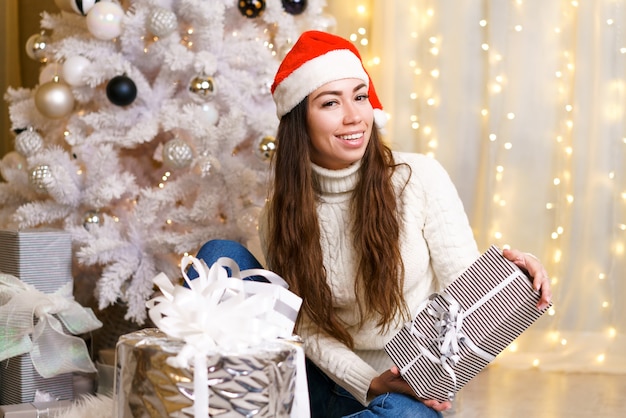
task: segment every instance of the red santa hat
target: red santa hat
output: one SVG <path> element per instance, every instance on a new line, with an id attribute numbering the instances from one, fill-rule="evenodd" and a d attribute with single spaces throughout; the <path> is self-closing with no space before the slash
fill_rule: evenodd
<path id="1" fill-rule="evenodd" d="M 364 67 L 359 53 L 355 46 L 346 39 L 321 31 L 305 31 L 284 58 L 276 74 L 271 90 L 277 109 L 277 115 L 279 119 L 290 111 L 312 92 L 328 82 L 349 78 L 361 79 L 368 87 L 369 100 L 374 110 L 374 118 L 376 126 L 382 129 L 387 119 L 377 95 L 370 77 Z"/>

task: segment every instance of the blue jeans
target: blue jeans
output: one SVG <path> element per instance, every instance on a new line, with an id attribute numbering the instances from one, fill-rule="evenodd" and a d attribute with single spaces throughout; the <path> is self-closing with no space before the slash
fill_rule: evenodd
<path id="1" fill-rule="evenodd" d="M 306 365 L 310 399 L 311 413 L 311 418 L 441 418 L 442 414 L 428 407 L 421 402 L 409 396 L 397 393 L 388 393 L 377 396 L 365 407 L 343 388 L 335 383 L 307 358 Z"/>
<path id="2" fill-rule="evenodd" d="M 207 241 L 197 253 L 196 258 L 204 260 L 209 268 L 221 257 L 227 257 L 233 259 L 237 264 L 241 270 L 254 269 L 263 269 L 263 267 L 253 254 L 241 244 L 237 242 L 229 240 L 216 240 Z M 198 275 L 193 266 L 190 266 L 187 272 L 189 279 L 196 279 Z M 252 276 L 245 279 L 265 282 L 269 281 L 261 276 Z M 229 268 L 225 267 L 230 276 L 232 273 Z"/>
<path id="3" fill-rule="evenodd" d="M 306 365 L 312 418 L 442 418 L 441 414 L 426 406 L 412 397 L 396 393 L 386 393 L 375 398 L 366 408 L 344 389 L 336 384 L 307 358 Z M 259 261 L 242 245 L 234 241 L 224 240 L 211 240 L 204 244 L 198 252 L 195 258 L 202 259 L 210 267 L 221 257 L 228 257 L 234 260 L 241 270 L 256 268 L 263 268 Z M 191 265 L 187 273 L 189 278 L 193 279 L 199 276 Z M 267 281 L 264 277 L 256 276 L 252 280 Z"/>

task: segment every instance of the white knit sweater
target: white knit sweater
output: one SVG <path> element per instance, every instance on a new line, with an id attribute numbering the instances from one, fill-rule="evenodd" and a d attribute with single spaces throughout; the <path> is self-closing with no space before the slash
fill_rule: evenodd
<path id="1" fill-rule="evenodd" d="M 354 288 L 356 258 L 351 241 L 350 226 L 349 200 L 359 177 L 360 162 L 341 170 L 330 170 L 314 165 L 313 169 L 322 189 L 318 211 L 321 234 L 321 241 L 327 278 L 333 294 L 332 305 L 354 339 L 355 352 L 329 336 L 314 334 L 316 327 L 304 321 L 298 333 L 304 338 L 306 355 L 331 378 L 347 390 L 365 405 L 371 380 L 393 364 L 384 350 L 384 344 L 392 338 L 402 325 L 398 320 L 398 326 L 384 334 L 374 323 L 367 323 L 359 329 Z M 399 193 L 398 200 L 402 218 L 401 233 L 401 249 L 405 270 L 404 296 L 413 316 L 420 303 L 432 293 L 441 290 L 478 258 L 479 254 L 464 208 L 448 175 L 438 162 L 424 155 L 394 152 L 395 163 L 405 163 L 409 166 L 400 166 L 393 177 Z M 261 243 L 265 242 L 266 219 L 261 222 Z M 408 184 L 401 193 L 401 188 L 410 175 Z"/>

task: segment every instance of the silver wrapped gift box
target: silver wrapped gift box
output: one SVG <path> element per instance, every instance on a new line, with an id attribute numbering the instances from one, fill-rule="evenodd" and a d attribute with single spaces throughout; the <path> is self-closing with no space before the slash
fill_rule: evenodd
<path id="1" fill-rule="evenodd" d="M 211 417 L 227 418 L 256 417 L 289 417 L 294 400 L 297 366 L 295 341 L 276 340 L 236 353 L 215 353 L 207 355 L 209 395 L 209 412 Z M 194 400 L 194 368 L 182 369 L 169 365 L 167 359 L 177 355 L 185 344 L 182 340 L 171 338 L 155 327 L 134 332 L 120 337 L 116 351 L 117 374 L 114 391 L 118 418 L 141 417 L 192 417 Z"/>

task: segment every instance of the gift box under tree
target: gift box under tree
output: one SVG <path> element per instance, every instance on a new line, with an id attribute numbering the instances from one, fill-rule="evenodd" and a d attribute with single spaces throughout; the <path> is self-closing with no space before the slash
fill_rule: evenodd
<path id="1" fill-rule="evenodd" d="M 543 314 L 550 307 L 540 310 L 536 309 L 540 294 L 532 288 L 532 280 L 514 264 L 505 258 L 494 245 L 441 293 L 432 295 L 422 306 L 413 321 L 409 323 L 384 347 L 416 395 L 424 399 L 452 400 L 457 392 Z"/>
<path id="2" fill-rule="evenodd" d="M 115 409 L 118 417 L 169 417 L 192 416 L 234 418 L 307 418 L 309 414 L 303 348 L 292 333 L 302 299 L 288 291 L 284 280 L 270 271 L 259 269 L 240 271 L 233 259 L 221 258 L 210 268 L 202 261 L 185 255 L 180 265 L 187 287 L 175 285 L 162 273 L 153 280 L 162 293 L 147 302 L 150 318 L 159 329 L 145 329 L 122 336 L 117 344 L 116 357 L 117 372 L 114 387 Z M 190 261 L 200 276 L 190 281 L 185 271 Z M 255 276 L 268 279 L 267 283 L 243 279 Z"/>
<path id="3" fill-rule="evenodd" d="M 71 272 L 71 237 L 69 233 L 54 229 L 35 229 L 31 230 L 0 230 L 0 316 L 0 398 L 0 404 L 6 405 L 33 402 L 38 391 L 60 400 L 68 400 L 74 397 L 72 371 L 94 372 L 84 341 L 67 333 L 79 334 L 96 328 L 101 325 L 90 310 L 85 310 L 73 300 L 72 292 L 73 282 Z"/>

